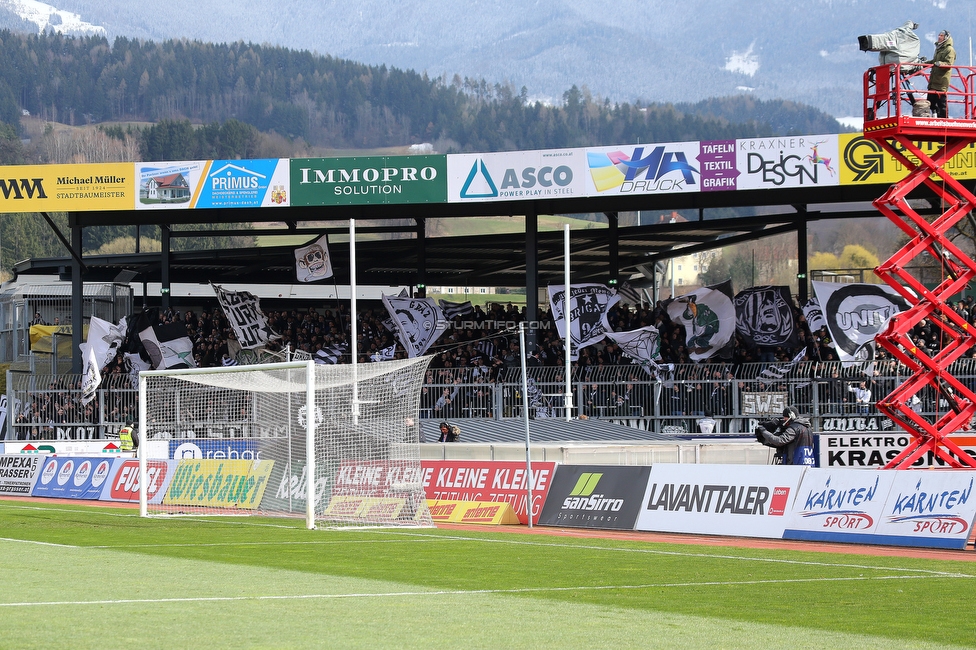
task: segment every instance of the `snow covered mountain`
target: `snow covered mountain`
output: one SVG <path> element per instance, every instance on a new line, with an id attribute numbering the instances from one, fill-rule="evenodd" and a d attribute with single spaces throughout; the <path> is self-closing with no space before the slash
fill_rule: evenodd
<path id="1" fill-rule="evenodd" d="M 911 19 L 919 23 L 923 54 L 932 56 L 936 33 L 945 28 L 954 34 L 959 64 L 970 64 L 973 1 L 960 0 L 805 0 L 687 0 L 680 2 L 657 0 L 485 0 L 481 1 L 402 0 L 398 2 L 321 0 L 175 0 L 153 5 L 122 0 L 54 0 L 47 28 L 82 34 L 101 28 L 110 39 L 120 36 L 153 40 L 184 38 L 216 42 L 242 40 L 308 50 L 372 64 L 384 64 L 452 79 L 454 75 L 526 88 L 529 97 L 558 102 L 573 84 L 614 101 L 688 102 L 746 92 L 762 99 L 787 99 L 817 107 L 837 117 L 859 114 L 863 71 L 877 62 L 877 55 L 858 51 L 857 35 L 885 32 Z M 24 18 L 41 27 L 42 3 L 31 0 L 0 0 L 0 27 Z"/>

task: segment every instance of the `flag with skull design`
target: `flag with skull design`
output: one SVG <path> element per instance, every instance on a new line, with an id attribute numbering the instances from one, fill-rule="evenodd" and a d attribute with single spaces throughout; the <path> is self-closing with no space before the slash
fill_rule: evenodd
<path id="1" fill-rule="evenodd" d="M 297 280 L 302 283 L 312 282 L 333 277 L 333 271 L 328 244 L 328 235 L 324 234 L 312 243 L 295 250 Z"/>

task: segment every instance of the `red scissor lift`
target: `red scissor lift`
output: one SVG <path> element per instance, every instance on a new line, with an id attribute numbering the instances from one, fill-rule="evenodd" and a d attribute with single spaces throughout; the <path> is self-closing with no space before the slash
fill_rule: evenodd
<path id="1" fill-rule="evenodd" d="M 976 409 L 976 394 L 950 373 L 951 365 L 976 343 L 969 324 L 945 302 L 976 277 L 976 263 L 952 242 L 947 234 L 976 208 L 976 197 L 948 173 L 946 163 L 976 139 L 976 115 L 974 111 L 974 85 L 976 68 L 956 66 L 952 71 L 952 83 L 946 95 L 949 118 L 937 118 L 912 114 L 915 102 L 926 98 L 929 66 L 883 65 L 868 70 L 864 77 L 864 137 L 875 141 L 910 170 L 905 178 L 891 186 L 873 205 L 905 233 L 909 241 L 875 272 L 906 299 L 912 308 L 893 317 L 886 330 L 875 338 L 880 345 L 913 372 L 910 378 L 877 403 L 878 408 L 913 437 L 908 446 L 887 464 L 886 468 L 907 468 L 929 452 L 953 468 L 976 468 L 976 462 L 946 435 L 969 428 Z M 942 281 L 933 290 L 926 287 L 905 270 L 911 260 L 927 252 L 942 268 Z M 942 330 L 946 345 L 932 357 L 910 337 L 913 327 L 925 318 Z M 937 410 L 932 421 L 910 408 L 911 398 L 926 385 L 932 386 L 939 400 L 949 408 Z M 923 186 L 929 188 L 941 202 L 941 215 L 919 215 L 908 203 L 909 194 Z"/>

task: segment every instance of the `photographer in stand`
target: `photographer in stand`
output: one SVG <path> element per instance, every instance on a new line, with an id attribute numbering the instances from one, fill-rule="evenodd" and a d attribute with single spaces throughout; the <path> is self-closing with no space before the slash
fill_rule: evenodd
<path id="1" fill-rule="evenodd" d="M 787 406 L 783 412 L 783 418 L 761 422 L 755 431 L 757 441 L 766 446 L 777 449 L 774 464 L 815 466 L 815 460 L 813 450 L 813 436 L 809 419 L 801 418 L 797 410 L 791 406 Z"/>

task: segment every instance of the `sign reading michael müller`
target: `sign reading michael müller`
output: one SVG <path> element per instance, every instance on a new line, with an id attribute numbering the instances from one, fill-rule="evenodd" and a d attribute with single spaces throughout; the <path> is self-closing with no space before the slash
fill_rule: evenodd
<path id="1" fill-rule="evenodd" d="M 447 203 L 447 164 L 445 155 L 419 155 L 415 156 L 291 159 L 291 205 L 297 206 Z"/>

